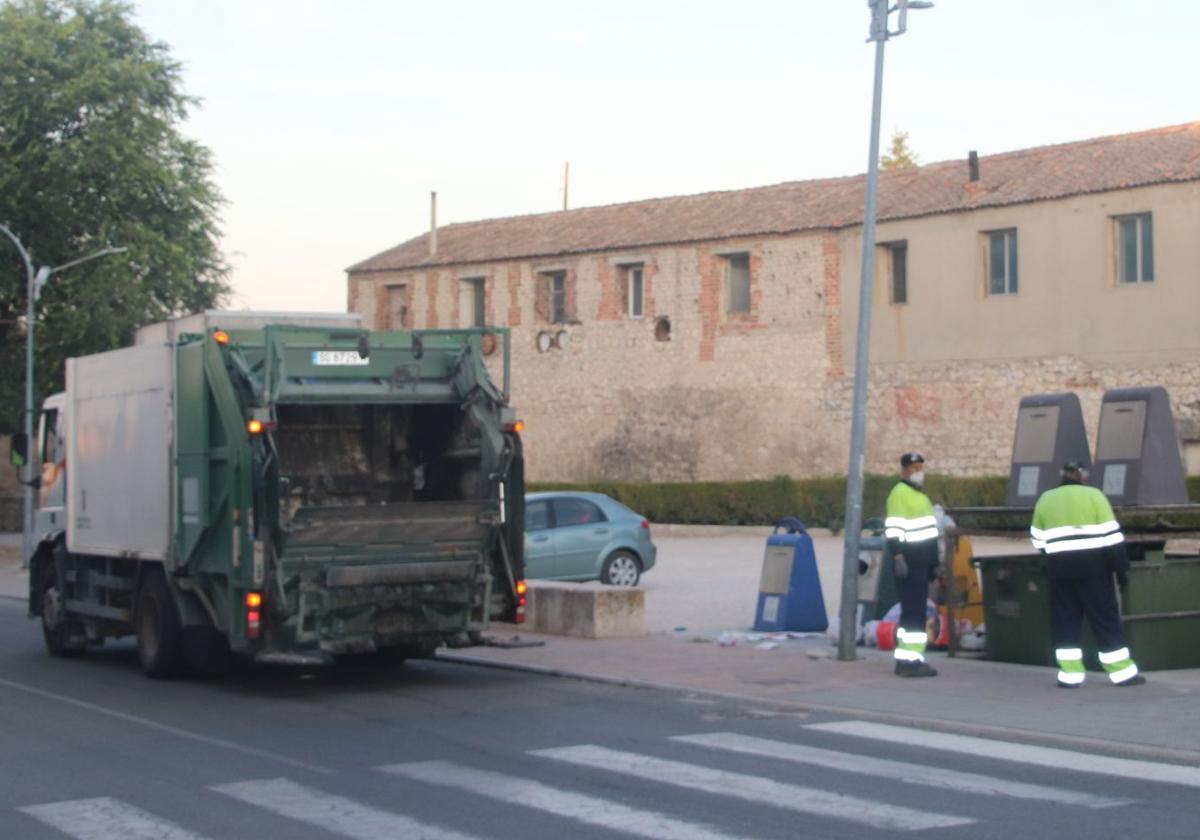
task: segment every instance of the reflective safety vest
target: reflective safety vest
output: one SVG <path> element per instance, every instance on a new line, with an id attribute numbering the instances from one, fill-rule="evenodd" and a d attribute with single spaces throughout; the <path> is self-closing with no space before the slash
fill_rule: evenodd
<path id="1" fill-rule="evenodd" d="M 938 535 L 937 521 L 934 515 L 932 503 L 927 495 L 906 482 L 902 481 L 893 488 L 888 497 L 886 506 L 885 535 L 887 539 L 906 544 L 921 543 L 937 539 Z"/>
<path id="2" fill-rule="evenodd" d="M 1045 492 L 1037 501 L 1030 530 L 1032 545 L 1048 555 L 1061 553 L 1100 549 L 1123 542 L 1124 538 L 1109 501 L 1099 489 L 1081 484 L 1065 484 Z"/>

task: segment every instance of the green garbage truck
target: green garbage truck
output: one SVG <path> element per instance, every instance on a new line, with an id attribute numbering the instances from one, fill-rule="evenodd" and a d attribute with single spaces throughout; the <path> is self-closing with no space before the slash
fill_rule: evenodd
<path id="1" fill-rule="evenodd" d="M 39 619 L 51 655 L 72 656 L 112 638 L 135 636 L 142 668 L 153 678 L 213 668 L 232 653 L 262 663 L 326 664 L 339 655 L 371 655 L 394 660 L 430 654 L 437 646 L 479 644 L 489 620 L 522 622 L 524 614 L 524 482 L 521 425 L 509 404 L 510 336 L 503 328 L 369 332 L 355 316 L 210 311 L 142 328 L 132 346 L 66 361 L 66 391 L 44 400 L 36 446 L 18 439 L 13 446 L 41 463 L 34 553 L 29 559 L 29 614 Z"/>

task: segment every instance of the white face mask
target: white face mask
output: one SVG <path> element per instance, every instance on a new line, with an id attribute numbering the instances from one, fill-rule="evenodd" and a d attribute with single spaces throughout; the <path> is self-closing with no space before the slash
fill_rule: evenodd
<path id="1" fill-rule="evenodd" d="M 925 475 L 923 471 L 913 472 L 909 477 L 909 482 L 918 487 L 923 486 Z"/>

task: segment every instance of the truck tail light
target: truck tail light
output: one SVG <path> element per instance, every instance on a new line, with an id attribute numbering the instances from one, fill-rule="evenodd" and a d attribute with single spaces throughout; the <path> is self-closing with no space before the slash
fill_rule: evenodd
<path id="1" fill-rule="evenodd" d="M 508 432 L 519 433 L 523 432 L 525 428 L 525 424 L 522 420 L 517 420 L 512 422 L 504 424 L 504 431 Z"/>
<path id="2" fill-rule="evenodd" d="M 521 624 L 525 622 L 525 612 L 527 601 L 527 593 L 528 589 L 527 584 L 523 579 L 516 582 L 517 604 L 514 623 Z"/>
<path id="3" fill-rule="evenodd" d="M 230 340 L 228 333 L 222 330 L 216 330 L 213 334 L 213 338 L 218 344 L 227 345 Z"/>
<path id="4" fill-rule="evenodd" d="M 263 599 L 261 593 L 255 592 L 248 592 L 245 597 L 246 613 L 246 634 L 248 639 L 259 639 L 261 632 L 261 608 Z"/>
<path id="5" fill-rule="evenodd" d="M 247 424 L 247 429 L 250 435 L 258 435 L 262 433 L 264 429 L 264 424 L 261 420 L 255 419 L 250 419 Z"/>

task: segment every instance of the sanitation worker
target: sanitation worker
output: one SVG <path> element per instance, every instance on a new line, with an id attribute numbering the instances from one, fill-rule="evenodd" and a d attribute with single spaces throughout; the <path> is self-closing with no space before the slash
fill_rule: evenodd
<path id="1" fill-rule="evenodd" d="M 901 611 L 894 654 L 895 674 L 906 677 L 936 677 L 937 671 L 925 661 L 924 654 L 928 640 L 926 625 L 926 609 L 929 582 L 935 577 L 938 563 L 938 544 L 939 532 L 931 501 L 923 490 L 925 460 L 920 453 L 910 452 L 900 456 L 901 480 L 891 491 L 887 499 L 885 529 L 888 554 L 892 557 L 894 575 L 899 593 Z"/>
<path id="2" fill-rule="evenodd" d="M 1046 554 L 1058 672 L 1057 685 L 1062 688 L 1078 688 L 1086 681 L 1080 639 L 1081 620 L 1086 616 L 1099 646 L 1099 658 L 1111 681 L 1119 687 L 1145 684 L 1126 644 L 1113 578 L 1124 587 L 1129 564 L 1123 536 L 1108 500 L 1100 490 L 1084 484 L 1085 470 L 1079 462 L 1069 461 L 1063 465 L 1061 485 L 1045 492 L 1037 501 L 1030 530 L 1033 546 Z"/>

